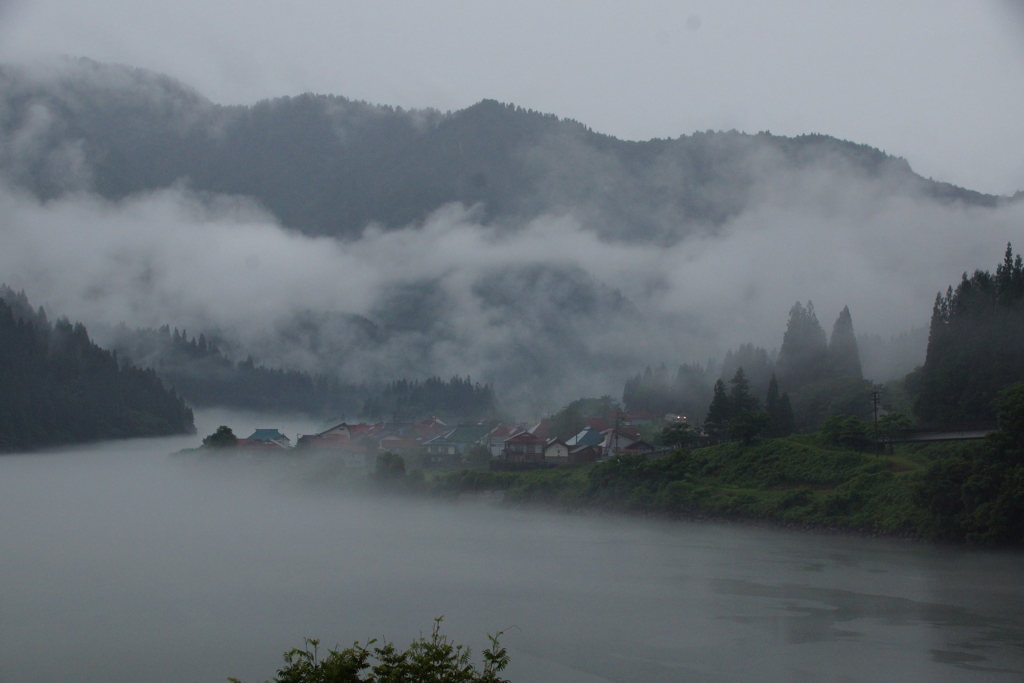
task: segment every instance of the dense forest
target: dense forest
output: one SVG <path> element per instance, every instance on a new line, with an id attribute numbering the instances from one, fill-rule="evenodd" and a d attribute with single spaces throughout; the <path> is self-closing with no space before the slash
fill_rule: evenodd
<path id="1" fill-rule="evenodd" d="M 158 329 L 129 329 L 121 325 L 114 334 L 114 347 L 120 354 L 155 370 L 158 375 L 193 405 L 200 407 L 220 406 L 270 412 L 300 412 L 323 418 L 358 413 L 369 388 L 342 383 L 335 376 L 266 367 L 255 362 L 251 356 L 235 362 L 220 347 L 216 340 L 209 340 L 201 333 L 198 338 L 165 325 Z"/>
<path id="2" fill-rule="evenodd" d="M 192 411 L 176 393 L 165 388 L 155 372 L 120 361 L 116 354 L 102 349 L 92 342 L 84 326 L 61 318 L 51 325 L 42 309 L 34 312 L 23 292 L 17 293 L 5 287 L 0 290 L 0 451 L 13 451 L 109 439 L 189 433 L 194 431 Z"/>
<path id="3" fill-rule="evenodd" d="M 977 269 L 972 275 L 964 274 L 959 285 L 935 296 L 924 363 L 901 379 L 882 386 L 865 380 L 850 310 L 844 307 L 828 337 L 819 322 L 812 303 L 796 303 L 790 311 L 788 324 L 776 359 L 750 343 L 728 353 L 717 374 L 699 365 L 683 365 L 672 379 L 664 366 L 653 372 L 649 368 L 626 382 L 622 399 L 628 409 L 657 413 L 684 413 L 693 421 L 723 425 L 739 413 L 762 411 L 760 402 L 751 402 L 742 410 L 734 407 L 746 401 L 735 392 L 778 405 L 786 402 L 786 415 L 775 418 L 800 431 L 814 431 L 833 415 L 867 418 L 872 412 L 871 392 L 878 390 L 883 398 L 883 412 L 896 410 L 894 397 L 907 396 L 902 406 L 917 423 L 938 428 L 986 428 L 995 426 L 999 392 L 1024 379 L 1024 261 L 1008 244 L 1002 262 L 993 273 Z M 891 342 L 906 347 L 911 340 L 906 337 Z"/>
<path id="4" fill-rule="evenodd" d="M 1024 379 L 1024 268 L 1020 255 L 1014 256 L 1011 245 L 1007 245 L 1003 263 L 996 268 L 995 274 L 979 270 L 968 276 L 965 272 L 955 291 L 951 286 L 945 294 L 937 294 L 932 314 L 926 359 L 923 366 L 908 376 L 906 385 L 914 398 L 914 410 L 923 422 L 952 425 L 991 425 L 995 423 L 998 391 Z"/>
<path id="5" fill-rule="evenodd" d="M 0 156 L 0 174 L 44 199 L 77 190 L 91 190 L 111 199 L 185 183 L 195 191 L 253 196 L 285 225 L 309 233 L 354 238 L 371 222 L 391 229 L 419 220 L 446 203 L 479 204 L 496 225 L 516 223 L 549 212 L 574 212 L 603 237 L 668 242 L 720 224 L 762 199 L 757 190 L 769 167 L 788 173 L 821 165 L 859 178 L 885 178 L 893 192 L 992 206 L 998 198 L 921 178 L 907 164 L 876 149 L 821 135 L 788 137 L 707 131 L 675 138 L 633 142 L 599 134 L 580 123 L 486 99 L 462 111 L 411 110 L 313 94 L 264 100 L 251 106 L 219 106 L 173 79 L 147 71 L 71 59 L 49 73 L 8 66 L 0 69 L 0 103 L 4 110 L 0 140 L 18 140 L 30 134 L 40 149 L 31 159 Z M 74 177 L 60 171 L 70 148 L 81 157 L 81 172 Z"/>
<path id="6" fill-rule="evenodd" d="M 473 383 L 468 375 L 465 379 L 456 376 L 447 381 L 435 376 L 422 381 L 409 381 L 404 379 L 387 384 L 364 403 L 362 414 L 368 417 L 387 417 L 412 418 L 425 415 L 448 416 L 464 419 L 479 419 L 495 417 L 497 409 L 493 388 L 487 384 Z"/>
<path id="7" fill-rule="evenodd" d="M 683 364 L 672 378 L 664 366 L 652 372 L 650 368 L 626 381 L 622 400 L 628 411 L 641 411 L 659 415 L 669 413 L 686 415 L 693 424 L 700 424 L 708 420 L 720 426 L 741 413 L 760 412 L 762 408 L 781 411 L 774 417 L 781 431 L 787 433 L 793 429 L 807 431 L 815 429 L 830 416 L 837 413 L 866 416 L 871 409 L 870 396 L 872 384 L 863 378 L 857 340 L 850 311 L 844 306 L 828 337 L 819 322 L 812 303 L 796 303 L 790 310 L 788 323 L 777 358 L 773 358 L 765 349 L 747 343 L 729 351 L 720 367 Z"/>
<path id="8" fill-rule="evenodd" d="M 269 412 L 299 412 L 324 419 L 342 416 L 359 416 L 369 418 L 390 418 L 396 414 L 408 419 L 430 416 L 458 419 L 474 419 L 494 416 L 496 403 L 493 387 L 456 376 L 446 381 L 434 376 L 423 381 L 403 379 L 388 383 L 346 383 L 330 373 L 308 373 L 296 370 L 265 367 L 250 357 L 234 362 L 216 339 L 209 339 L 202 333 L 197 337 L 165 325 L 158 329 L 131 329 L 120 325 L 114 333 L 114 347 L 120 354 L 155 370 L 158 375 L 194 406 L 221 406 Z"/>

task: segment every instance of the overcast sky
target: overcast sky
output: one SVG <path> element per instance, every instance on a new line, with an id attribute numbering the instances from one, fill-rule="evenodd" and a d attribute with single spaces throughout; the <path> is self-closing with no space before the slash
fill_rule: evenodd
<path id="1" fill-rule="evenodd" d="M 220 103 L 242 103 L 309 90 L 410 107 L 461 108 L 487 97 L 580 120 L 596 130 L 627 138 L 671 137 L 709 128 L 794 134 L 817 132 L 866 143 L 907 158 L 919 173 L 983 191 L 1009 193 L 1024 187 L 1024 15 L 1020 0 L 867 0 L 853 4 L 812 0 L 652 0 L 642 3 L 552 0 L 520 0 L 502 3 L 461 1 L 197 0 L 157 3 L 134 0 L 0 0 L 0 60 L 17 62 L 62 53 L 144 67 L 172 74 Z"/>

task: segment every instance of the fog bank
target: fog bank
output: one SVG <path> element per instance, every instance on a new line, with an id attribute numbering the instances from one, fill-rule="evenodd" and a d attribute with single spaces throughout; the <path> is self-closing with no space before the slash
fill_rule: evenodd
<path id="1" fill-rule="evenodd" d="M 95 327 L 165 325 L 222 336 L 238 358 L 250 352 L 271 365 L 335 371 L 351 381 L 460 374 L 496 384 L 500 396 L 528 411 L 549 407 L 579 394 L 620 393 L 623 380 L 647 364 L 703 361 L 747 340 L 770 349 L 778 347 L 792 302 L 811 299 L 826 327 L 844 305 L 850 305 L 856 332 L 888 336 L 927 324 L 935 293 L 958 281 L 962 272 L 997 265 L 1007 242 L 1020 236 L 1024 205 L 1015 202 L 995 208 L 967 208 L 889 192 L 884 179 L 849 178 L 824 166 L 816 171 L 774 177 L 759 189 L 763 200 L 713 233 L 700 232 L 669 246 L 604 240 L 577 214 L 547 215 L 510 230 L 482 224 L 473 206 L 447 205 L 422 223 L 387 232 L 370 226 L 361 238 L 347 242 L 302 236 L 283 228 L 250 200 L 191 193 L 179 187 L 111 203 L 84 193 L 44 202 L 10 191 L 1 191 L 0 280 L 27 291 L 32 302 Z"/>

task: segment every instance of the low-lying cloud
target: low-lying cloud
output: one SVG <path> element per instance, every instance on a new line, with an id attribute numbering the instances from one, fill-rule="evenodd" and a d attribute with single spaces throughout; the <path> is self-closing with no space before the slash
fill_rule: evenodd
<path id="1" fill-rule="evenodd" d="M 249 200 L 193 194 L 178 187 L 113 203 L 83 193 L 45 202 L 11 191 L 1 192 L 0 280 L 26 291 L 34 303 L 94 326 L 161 326 L 220 333 L 238 354 L 253 352 L 266 364 L 335 371 L 350 380 L 465 374 L 496 384 L 500 395 L 526 412 L 543 410 L 580 394 L 620 393 L 623 379 L 649 363 L 703 361 L 747 340 L 771 349 L 779 345 L 792 302 L 812 299 L 826 328 L 844 305 L 850 305 L 857 331 L 887 336 L 927 323 L 935 293 L 956 282 L 962 272 L 996 265 L 1006 245 L 1020 236 L 1024 207 L 1019 202 L 996 208 L 970 208 L 885 192 L 882 181 L 838 177 L 825 170 L 775 178 L 762 189 L 764 200 L 711 235 L 703 233 L 669 246 L 603 240 L 575 215 L 544 216 L 512 230 L 483 226 L 474 207 L 447 205 L 419 224 L 388 232 L 370 227 L 360 239 L 348 242 L 303 236 L 286 229 Z"/>

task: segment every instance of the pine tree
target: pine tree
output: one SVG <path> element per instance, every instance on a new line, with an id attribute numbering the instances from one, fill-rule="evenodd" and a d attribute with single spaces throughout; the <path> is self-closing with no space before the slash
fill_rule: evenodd
<path id="1" fill-rule="evenodd" d="M 828 376 L 828 345 L 825 334 L 815 314 L 812 302 L 808 301 L 806 308 L 798 301 L 790 310 L 789 319 L 777 362 L 780 385 L 788 391 L 824 379 Z"/>
<path id="2" fill-rule="evenodd" d="M 730 381 L 732 387 L 730 393 L 730 402 L 733 416 L 739 415 L 745 413 L 758 411 L 759 407 L 759 402 L 756 397 L 752 396 L 750 392 L 749 381 L 747 380 L 742 367 L 739 367 Z"/>
<path id="3" fill-rule="evenodd" d="M 709 437 L 718 439 L 724 437 L 727 432 L 728 424 L 733 415 L 732 405 L 723 381 L 719 379 L 714 386 L 713 397 L 704 422 L 704 428 Z"/>
<path id="4" fill-rule="evenodd" d="M 828 347 L 829 363 L 829 369 L 832 377 L 850 377 L 863 380 L 863 375 L 856 338 L 853 327 L 852 318 L 847 305 L 841 312 L 834 325 Z"/>

